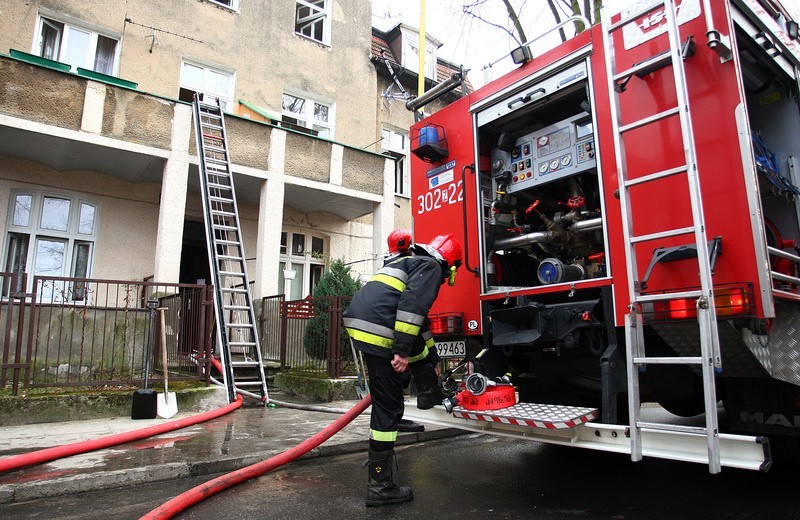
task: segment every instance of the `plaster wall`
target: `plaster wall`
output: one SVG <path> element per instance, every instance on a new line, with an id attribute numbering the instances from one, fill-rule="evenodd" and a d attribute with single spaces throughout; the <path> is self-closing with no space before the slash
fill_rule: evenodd
<path id="1" fill-rule="evenodd" d="M 0 109 L 3 113 L 65 128 L 78 130 L 80 127 L 86 88 L 86 79 L 50 70 L 9 59 L 0 59 Z M 27 79 L 23 86 L 18 79 L 23 76 Z M 4 31 L 0 30 L 0 36 Z"/>
<path id="2" fill-rule="evenodd" d="M 140 90 L 175 99 L 179 93 L 182 60 L 234 73 L 236 86 L 231 99 L 234 110 L 239 98 L 277 112 L 281 110 L 283 91 L 289 91 L 333 104 L 335 112 L 335 140 L 362 147 L 372 142 L 376 123 L 374 112 L 365 109 L 364 100 L 374 99 L 377 77 L 368 55 L 371 42 L 371 3 L 366 0 L 333 0 L 330 45 L 323 45 L 294 33 L 295 2 L 241 2 L 237 12 L 204 0 L 180 2 L 110 0 L 91 3 L 91 10 L 82 0 L 37 0 L 28 2 L 4 2 L 0 9 L 0 53 L 12 48 L 34 53 L 38 13 L 55 14 L 75 23 L 120 39 L 122 45 L 117 76 L 138 83 Z M 156 27 L 156 43 L 151 47 L 153 30 L 142 26 Z M 345 77 L 354 79 L 341 88 Z"/>

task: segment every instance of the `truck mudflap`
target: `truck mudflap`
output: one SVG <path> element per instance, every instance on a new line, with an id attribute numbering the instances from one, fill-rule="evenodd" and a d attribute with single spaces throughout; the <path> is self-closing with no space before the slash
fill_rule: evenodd
<path id="1" fill-rule="evenodd" d="M 485 412 L 465 410 L 457 415 L 457 407 L 451 415 L 442 406 L 436 406 L 428 410 L 418 410 L 412 400 L 405 409 L 404 418 L 437 426 L 461 429 L 466 431 L 517 438 L 532 441 L 571 446 L 618 453 L 631 454 L 629 426 L 586 422 L 580 422 L 571 427 L 554 428 L 547 426 L 568 421 L 567 415 L 549 417 L 547 421 L 539 421 L 530 416 L 501 417 L 500 410 Z M 708 442 L 705 434 L 642 429 L 641 439 L 643 456 L 704 464 L 708 464 Z M 765 472 L 771 467 L 772 459 L 769 441 L 766 437 L 726 434 L 719 434 L 721 466 Z M 531 408 L 552 406 L 550 405 L 532 405 L 528 403 Z M 580 407 L 563 407 L 580 411 Z"/>

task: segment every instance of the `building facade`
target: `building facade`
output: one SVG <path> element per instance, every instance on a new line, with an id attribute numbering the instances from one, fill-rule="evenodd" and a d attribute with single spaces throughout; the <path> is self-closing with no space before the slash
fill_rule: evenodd
<path id="1" fill-rule="evenodd" d="M 7 3 L 0 8 L 0 200 L 3 271 L 37 275 L 190 283 L 210 282 L 198 176 L 198 161 L 192 127 L 191 100 L 195 92 L 219 101 L 226 114 L 226 129 L 250 279 L 255 282 L 254 297 L 285 293 L 290 300 L 308 295 L 331 257 L 350 263 L 354 274 L 367 276 L 380 266 L 388 233 L 395 227 L 410 225 L 410 210 L 402 156 L 408 145 L 407 129 L 414 117 L 401 104 L 385 104 L 386 77 L 375 57 L 369 0 L 288 0 L 249 3 L 238 0 L 188 0 L 173 2 L 111 0 L 91 5 L 72 0 L 40 0 L 23 3 Z"/>

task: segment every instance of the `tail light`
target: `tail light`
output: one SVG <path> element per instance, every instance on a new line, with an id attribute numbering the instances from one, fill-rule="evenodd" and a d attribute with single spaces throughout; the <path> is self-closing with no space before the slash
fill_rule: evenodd
<path id="1" fill-rule="evenodd" d="M 721 318 L 741 317 L 750 316 L 754 313 L 754 306 L 752 289 L 749 285 L 745 286 L 736 285 L 714 288 L 714 300 L 717 316 Z M 653 316 L 656 321 L 693 319 L 697 317 L 696 299 L 688 298 L 683 298 L 653 303 Z"/>
<path id="2" fill-rule="evenodd" d="M 463 313 L 441 313 L 429 315 L 431 331 L 433 335 L 458 334 L 463 333 Z"/>

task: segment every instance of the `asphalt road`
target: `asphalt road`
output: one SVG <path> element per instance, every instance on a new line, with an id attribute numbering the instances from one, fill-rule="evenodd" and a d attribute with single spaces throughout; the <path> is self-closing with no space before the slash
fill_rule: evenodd
<path id="1" fill-rule="evenodd" d="M 705 466 L 652 459 L 632 464 L 626 456 L 489 436 L 467 435 L 398 449 L 399 483 L 411 485 L 416 495 L 412 503 L 381 508 L 365 508 L 366 468 L 361 467 L 365 455 L 351 455 L 296 462 L 209 498 L 177 517 L 187 519 L 373 519 L 416 518 L 455 519 L 479 518 L 516 519 L 674 519 L 678 518 L 800 520 L 799 467 L 777 467 L 765 474 L 724 468 L 721 474 L 709 475 Z M 206 477 L 179 480 L 99 492 L 0 506 L 0 518 L 31 518 L 99 520 L 137 518 L 172 497 L 204 481 Z"/>

